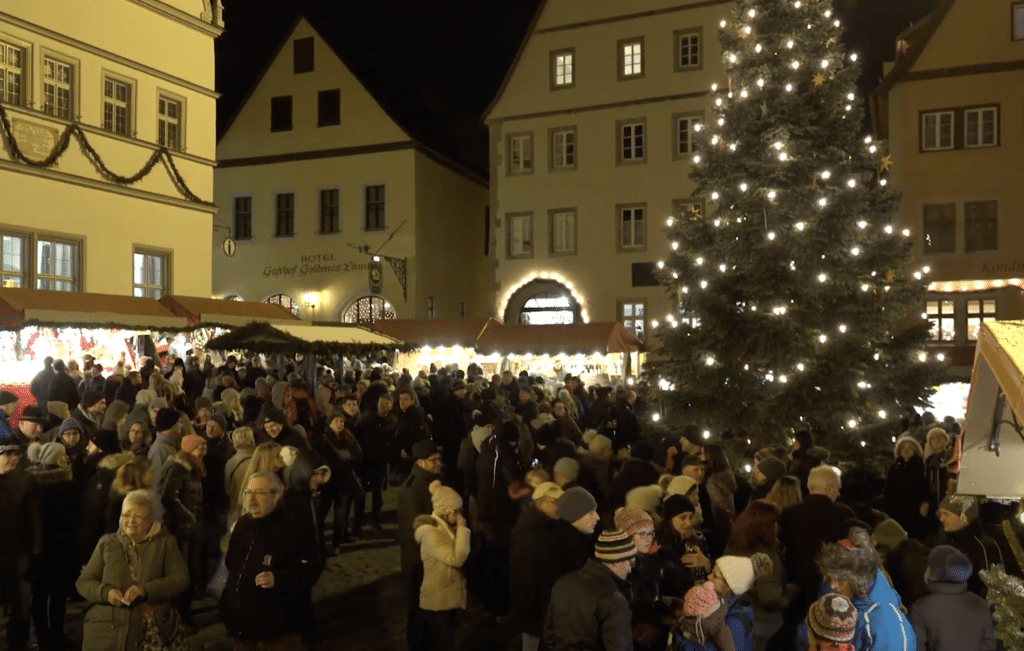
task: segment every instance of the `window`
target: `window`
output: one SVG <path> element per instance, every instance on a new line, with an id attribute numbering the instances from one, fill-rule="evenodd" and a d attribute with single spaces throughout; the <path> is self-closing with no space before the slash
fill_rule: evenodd
<path id="1" fill-rule="evenodd" d="M 133 257 L 133 296 L 139 297 L 159 299 L 168 293 L 168 279 L 169 267 L 167 254 L 135 250 Z"/>
<path id="2" fill-rule="evenodd" d="M 929 337 L 931 341 L 945 342 L 954 341 L 955 337 L 955 309 L 953 300 L 931 300 L 926 302 L 926 312 L 930 325 L 930 332 Z"/>
<path id="3" fill-rule="evenodd" d="M 532 213 L 514 214 L 507 216 L 507 257 L 514 258 L 532 257 Z"/>
<path id="4" fill-rule="evenodd" d="M 998 205 L 996 201 L 979 201 L 975 202 L 965 202 L 964 207 L 965 237 L 965 252 L 984 251 L 993 251 L 998 250 Z"/>
<path id="5" fill-rule="evenodd" d="M 29 238 L 25 235 L 9 234 L 3 234 L 0 244 L 0 256 L 2 256 L 2 286 L 21 288 L 26 286 L 26 246 Z"/>
<path id="6" fill-rule="evenodd" d="M 675 32 L 676 59 L 675 57 L 676 71 L 696 70 L 702 68 L 702 30 L 698 29 L 680 30 Z"/>
<path id="7" fill-rule="evenodd" d="M 677 116 L 673 117 L 674 123 L 675 141 L 674 158 L 678 159 L 684 157 L 697 151 L 697 145 L 695 139 L 703 119 L 699 116 Z"/>
<path id="8" fill-rule="evenodd" d="M 158 96 L 158 143 L 166 148 L 174 150 L 182 149 L 181 135 L 182 115 L 182 102 L 165 96 Z"/>
<path id="9" fill-rule="evenodd" d="M 280 96 L 271 98 L 271 132 L 289 131 L 293 129 L 292 114 L 292 106 L 293 104 L 291 96 Z"/>
<path id="10" fill-rule="evenodd" d="M 342 321 L 346 323 L 369 325 L 381 320 L 396 319 L 396 314 L 390 303 L 379 297 L 367 296 L 354 301 L 345 311 L 342 316 Z"/>
<path id="11" fill-rule="evenodd" d="M 619 80 L 630 79 L 643 77 L 643 37 L 618 41 L 619 55 Z"/>
<path id="12" fill-rule="evenodd" d="M 642 250 L 645 246 L 645 222 L 644 218 L 645 208 L 641 206 L 626 206 L 618 208 L 619 235 L 618 240 L 619 250 Z"/>
<path id="13" fill-rule="evenodd" d="M 956 251 L 956 204 L 930 204 L 923 207 L 923 253 L 950 253 Z"/>
<path id="14" fill-rule="evenodd" d="M 337 125 L 341 124 L 340 106 L 340 89 L 318 91 L 318 127 L 328 126 Z"/>
<path id="15" fill-rule="evenodd" d="M 617 123 L 619 140 L 619 162 L 645 162 L 645 121 L 630 120 Z"/>
<path id="16" fill-rule="evenodd" d="M 983 322 L 988 321 L 996 320 L 996 299 L 967 300 L 967 337 L 968 341 L 977 341 L 978 333 Z"/>
<path id="17" fill-rule="evenodd" d="M 236 197 L 234 201 L 234 239 L 239 240 L 248 240 L 252 238 L 252 197 Z"/>
<path id="18" fill-rule="evenodd" d="M 44 98 L 43 109 L 45 113 L 59 118 L 68 120 L 72 119 L 72 100 L 73 70 L 70 64 L 48 57 L 43 58 L 43 82 Z"/>
<path id="19" fill-rule="evenodd" d="M 339 232 L 339 189 L 327 189 L 320 192 L 320 228 L 319 232 L 323 234 L 331 234 Z"/>
<path id="20" fill-rule="evenodd" d="M 24 53 L 23 48 L 0 41 L 0 101 L 18 105 L 22 104 L 22 91 L 24 71 Z"/>
<path id="21" fill-rule="evenodd" d="M 574 49 L 552 52 L 550 56 L 551 76 L 551 81 L 550 85 L 552 89 L 559 89 L 570 88 L 574 86 Z"/>
<path id="22" fill-rule="evenodd" d="M 1012 36 L 1013 40 L 1024 40 L 1024 2 L 1016 2 L 1012 7 Z"/>
<path id="23" fill-rule="evenodd" d="M 522 325 L 549 325 L 572 324 L 576 319 L 576 309 L 575 302 L 567 293 L 555 292 L 544 292 L 533 296 L 524 302 L 519 314 L 518 323 Z"/>
<path id="24" fill-rule="evenodd" d="M 922 113 L 921 138 L 921 147 L 923 151 L 949 150 L 954 148 L 953 132 L 954 112 L 947 112 Z"/>
<path id="25" fill-rule="evenodd" d="M 514 134 L 509 136 L 508 143 L 509 160 L 508 165 L 509 174 L 525 174 L 532 173 L 533 169 L 533 163 L 532 134 Z"/>
<path id="26" fill-rule="evenodd" d="M 384 230 L 386 226 L 385 220 L 386 216 L 385 185 L 375 185 L 373 186 L 367 186 L 365 190 L 365 230 L 370 231 Z"/>
<path id="27" fill-rule="evenodd" d="M 645 331 L 645 304 L 642 302 L 621 302 L 619 305 L 619 320 L 627 330 L 631 332 L 639 339 L 643 342 Z"/>
<path id="28" fill-rule="evenodd" d="M 36 242 L 36 288 L 44 290 L 65 291 L 77 291 L 78 280 L 79 244 L 74 242 L 63 241 L 47 238 L 39 238 Z"/>
<path id="29" fill-rule="evenodd" d="M 677 219 L 684 223 L 703 217 L 704 213 L 704 207 L 703 202 L 699 201 L 685 200 L 678 200 L 674 202 L 674 214 Z"/>
<path id="30" fill-rule="evenodd" d="M 294 193 L 284 193 L 276 195 L 276 206 L 275 237 L 289 237 L 294 235 Z"/>
<path id="31" fill-rule="evenodd" d="M 276 294 L 266 299 L 263 303 L 280 305 L 292 312 L 295 316 L 299 316 L 299 307 L 296 301 L 286 294 Z"/>
<path id="32" fill-rule="evenodd" d="M 314 71 L 314 38 L 310 37 L 293 40 L 293 69 L 295 74 L 310 72 Z"/>
<path id="33" fill-rule="evenodd" d="M 550 151 L 551 155 L 550 166 L 551 170 L 571 170 L 576 168 L 576 131 L 574 127 L 552 129 L 550 133 Z"/>
<path id="34" fill-rule="evenodd" d="M 576 211 L 572 209 L 562 209 L 549 211 L 550 230 L 549 235 L 550 248 L 548 252 L 554 255 L 574 255 L 576 251 Z"/>
<path id="35" fill-rule="evenodd" d="M 126 136 L 130 135 L 131 129 L 130 119 L 131 113 L 132 88 L 129 83 L 108 77 L 104 81 L 103 122 L 103 129 L 116 134 Z"/>
<path id="36" fill-rule="evenodd" d="M 965 110 L 964 115 L 965 135 L 964 144 L 965 148 L 989 147 L 998 145 L 998 107 L 985 107 L 987 108 L 971 109 Z"/>

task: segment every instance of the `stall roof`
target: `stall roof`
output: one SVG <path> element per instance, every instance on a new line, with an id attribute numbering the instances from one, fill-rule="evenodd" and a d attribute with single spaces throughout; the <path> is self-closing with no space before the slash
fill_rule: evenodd
<path id="1" fill-rule="evenodd" d="M 565 354 L 624 353 L 642 350 L 644 345 L 618 322 L 603 322 L 599 323 L 582 323 L 562 325 L 515 325 L 489 324 L 477 340 L 476 348 L 479 352 L 509 354 Z"/>
<path id="2" fill-rule="evenodd" d="M 187 320 L 175 315 L 155 299 L 116 295 L 41 290 L 0 287 L 0 329 L 13 330 L 32 325 L 59 327 L 178 330 L 187 329 Z"/>
<path id="3" fill-rule="evenodd" d="M 404 344 L 400 339 L 376 332 L 364 327 L 355 325 L 311 325 L 304 322 L 297 323 L 285 323 L 275 324 L 275 327 L 304 340 L 313 342 L 318 341 L 322 342 L 348 344 L 367 344 L 394 348 Z"/>
<path id="4" fill-rule="evenodd" d="M 299 322 L 298 318 L 288 309 L 276 304 L 235 301 L 231 300 L 172 295 L 161 298 L 160 303 L 173 313 L 188 320 L 189 325 L 208 324 L 222 326 L 238 326 L 257 321 L 275 323 Z"/>
<path id="5" fill-rule="evenodd" d="M 371 354 L 386 349 L 404 348 L 404 344 L 396 339 L 375 333 L 359 326 L 314 326 L 304 322 L 293 324 L 271 324 L 264 322 L 256 322 L 236 328 L 207 342 L 206 347 L 215 350 L 244 350 L 266 354 L 290 354 L 294 353 L 356 355 Z"/>
<path id="6" fill-rule="evenodd" d="M 469 319 L 402 319 L 377 321 L 372 327 L 377 331 L 418 347 L 459 346 L 470 348 L 475 347 L 477 340 L 487 327 L 500 324 L 492 318 L 471 318 Z"/>
<path id="7" fill-rule="evenodd" d="M 957 489 L 958 493 L 1019 499 L 1024 492 L 1024 433 L 1020 432 L 1024 419 L 1024 321 L 983 322 L 979 331 L 962 444 L 961 466 Z"/>

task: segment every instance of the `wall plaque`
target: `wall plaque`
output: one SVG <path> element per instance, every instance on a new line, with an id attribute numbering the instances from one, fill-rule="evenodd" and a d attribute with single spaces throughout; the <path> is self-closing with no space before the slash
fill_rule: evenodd
<path id="1" fill-rule="evenodd" d="M 51 154 L 59 139 L 60 131 L 56 128 L 17 118 L 11 119 L 12 127 L 12 134 L 18 146 L 25 157 L 33 161 L 43 161 Z"/>

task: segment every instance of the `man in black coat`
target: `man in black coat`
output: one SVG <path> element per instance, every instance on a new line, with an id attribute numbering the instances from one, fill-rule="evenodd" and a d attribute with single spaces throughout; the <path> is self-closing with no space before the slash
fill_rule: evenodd
<path id="1" fill-rule="evenodd" d="M 944 533 L 944 543 L 952 546 L 969 558 L 976 571 L 967 581 L 967 590 L 985 598 L 988 589 L 978 575 L 980 569 L 987 569 L 994 564 L 1002 565 L 1009 570 L 998 544 L 983 528 L 980 520 L 977 499 L 971 496 L 947 495 L 940 504 L 936 513 Z"/>
<path id="2" fill-rule="evenodd" d="M 610 506 L 616 508 L 625 505 L 626 494 L 634 488 L 651 485 L 658 483 L 660 476 L 652 461 L 654 453 L 653 447 L 645 441 L 639 441 L 630 446 L 631 458 L 624 463 L 619 473 L 612 481 L 611 487 L 612 497 Z"/>
<path id="3" fill-rule="evenodd" d="M 284 487 L 279 478 L 269 471 L 260 471 L 250 478 L 244 497 L 248 512 L 239 519 L 234 528 L 225 560 L 229 575 L 220 603 L 220 613 L 229 637 L 252 645 L 261 644 L 269 648 L 298 651 L 309 601 L 308 593 L 315 576 L 315 551 L 311 542 L 282 504 Z"/>
<path id="4" fill-rule="evenodd" d="M 401 459 L 395 459 L 401 466 L 401 472 L 400 477 L 405 478 L 411 470 L 413 460 L 412 449 L 417 442 L 431 438 L 430 430 L 422 410 L 416 403 L 416 397 L 412 389 L 404 388 L 397 391 L 398 407 L 396 437 L 396 453 L 401 455 Z"/>
<path id="5" fill-rule="evenodd" d="M 47 397 L 47 402 L 51 402 L 56 401 L 63 402 L 67 405 L 69 410 L 73 411 L 79 405 L 80 399 L 76 382 L 69 374 L 63 360 L 58 359 L 53 363 L 54 375 L 51 381 Z"/>
<path id="6" fill-rule="evenodd" d="M 53 358 L 48 356 L 44 360 L 43 368 L 35 375 L 30 384 L 30 391 L 36 400 L 36 404 L 41 407 L 45 407 L 48 398 L 50 385 L 52 381 L 54 372 L 52 368 Z"/>
<path id="7" fill-rule="evenodd" d="M 2 442 L 0 446 L 0 524 L 0 584 L 0 604 L 8 606 L 10 610 L 7 627 L 7 648 L 13 651 L 22 651 L 26 650 L 29 631 L 30 592 L 26 579 L 31 572 L 32 564 L 43 552 L 43 536 L 39 487 L 35 479 L 27 471 L 17 468 L 22 451 L 20 446 L 13 442 Z"/>
<path id="8" fill-rule="evenodd" d="M 394 455 L 397 421 L 392 414 L 393 400 L 388 393 L 379 396 L 376 402 L 376 411 L 363 414 L 355 428 L 355 434 L 363 452 L 362 479 L 365 490 L 371 494 L 371 526 L 376 530 L 382 530 L 380 517 L 383 501 L 383 492 L 388 476 L 388 465 Z M 355 503 L 353 533 L 358 538 L 365 513 L 365 499 L 357 499 Z"/>

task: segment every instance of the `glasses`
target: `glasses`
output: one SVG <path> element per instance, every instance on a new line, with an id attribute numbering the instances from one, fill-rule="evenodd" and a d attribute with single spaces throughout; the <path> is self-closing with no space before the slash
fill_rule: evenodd
<path id="1" fill-rule="evenodd" d="M 640 538 L 646 540 L 653 540 L 655 537 L 655 531 L 645 531 L 643 532 L 639 532 L 636 534 Z"/>

